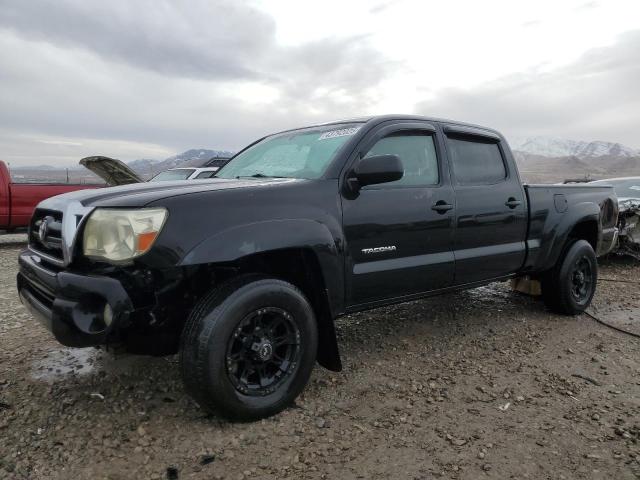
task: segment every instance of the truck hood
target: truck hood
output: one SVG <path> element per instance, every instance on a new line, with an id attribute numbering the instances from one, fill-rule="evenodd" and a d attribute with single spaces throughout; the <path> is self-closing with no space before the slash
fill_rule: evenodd
<path id="1" fill-rule="evenodd" d="M 102 178 L 110 186 L 123 185 L 144 182 L 136 173 L 120 160 L 115 159 L 103 156 L 91 156 L 80 159 L 80 164 Z"/>
<path id="2" fill-rule="evenodd" d="M 169 182 L 148 182 L 91 190 L 76 191 L 53 197 L 42 202 L 38 207 L 55 210 L 65 210 L 65 206 L 71 203 L 79 204 L 83 207 L 141 207 L 165 198 L 183 195 L 233 189 L 244 189 L 274 187 L 281 185 L 302 182 L 307 180 L 283 178 L 219 179 L 214 178 L 205 180 L 185 180 Z"/>
<path id="3" fill-rule="evenodd" d="M 619 197 L 618 200 L 619 207 L 619 211 L 622 212 L 630 210 L 635 210 L 640 214 L 640 198 L 623 197 Z"/>

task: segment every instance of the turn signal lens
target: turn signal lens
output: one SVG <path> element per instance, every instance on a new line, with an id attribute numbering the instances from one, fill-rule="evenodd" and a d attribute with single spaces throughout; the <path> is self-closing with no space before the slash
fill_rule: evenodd
<path id="1" fill-rule="evenodd" d="M 138 235 L 137 240 L 138 240 L 137 251 L 139 253 L 143 253 L 150 249 L 154 242 L 159 232 L 146 232 Z"/>

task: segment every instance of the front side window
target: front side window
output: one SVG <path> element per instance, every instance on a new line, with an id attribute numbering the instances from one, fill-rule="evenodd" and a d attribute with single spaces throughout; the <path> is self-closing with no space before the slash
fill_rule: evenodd
<path id="1" fill-rule="evenodd" d="M 506 170 L 498 144 L 490 141 L 464 139 L 460 138 L 448 138 L 448 144 L 450 152 L 453 169 L 457 182 L 462 185 L 485 185 L 498 183 L 506 178 Z"/>
<path id="2" fill-rule="evenodd" d="M 339 149 L 361 128 L 362 124 L 355 123 L 351 124 L 337 124 L 320 126 L 274 135 L 266 138 L 237 155 L 222 168 L 216 176 L 220 178 L 270 177 L 315 179 L 321 177 L 325 172 Z"/>
<path id="3" fill-rule="evenodd" d="M 398 186 L 422 186 L 435 185 L 439 183 L 439 176 L 437 159 L 433 136 L 428 134 L 414 133 L 402 133 L 385 137 L 377 141 L 364 157 L 390 154 L 397 155 L 400 159 L 404 168 L 404 173 L 402 178 L 396 181 L 383 184 L 383 188 Z"/>

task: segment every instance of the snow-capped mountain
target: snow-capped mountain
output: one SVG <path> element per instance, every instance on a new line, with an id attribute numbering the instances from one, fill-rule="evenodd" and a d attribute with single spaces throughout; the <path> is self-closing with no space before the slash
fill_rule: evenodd
<path id="1" fill-rule="evenodd" d="M 127 164 L 130 168 L 137 172 L 151 172 L 155 170 L 155 166 L 163 160 L 149 159 L 138 159 L 128 162 Z"/>
<path id="2" fill-rule="evenodd" d="M 178 166 L 197 166 L 210 159 L 216 157 L 229 157 L 234 153 L 229 151 L 202 149 L 191 149 L 176 155 L 168 158 L 161 162 L 163 166 L 167 165 L 166 168 L 172 168 Z"/>
<path id="3" fill-rule="evenodd" d="M 593 141 L 589 142 L 572 140 L 555 137 L 536 136 L 522 138 L 514 137 L 509 140 L 511 148 L 516 151 L 548 157 L 567 157 L 572 156 L 582 159 L 586 159 L 605 156 L 623 158 L 635 157 L 640 156 L 640 151 L 618 143 L 599 141 Z"/>
<path id="4" fill-rule="evenodd" d="M 143 159 L 128 162 L 128 166 L 138 173 L 146 177 L 167 169 L 184 166 L 201 166 L 208 160 L 212 158 L 221 157 L 227 158 L 233 155 L 233 152 L 221 150 L 199 149 L 191 149 L 163 160 Z"/>

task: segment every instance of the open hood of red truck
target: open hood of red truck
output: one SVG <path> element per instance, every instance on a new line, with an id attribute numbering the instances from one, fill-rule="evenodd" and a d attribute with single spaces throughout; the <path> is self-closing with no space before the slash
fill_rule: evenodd
<path id="1" fill-rule="evenodd" d="M 144 182 L 136 173 L 120 160 L 115 159 L 103 156 L 91 156 L 80 159 L 80 164 L 82 165 L 100 177 L 110 186 L 116 186 Z"/>

